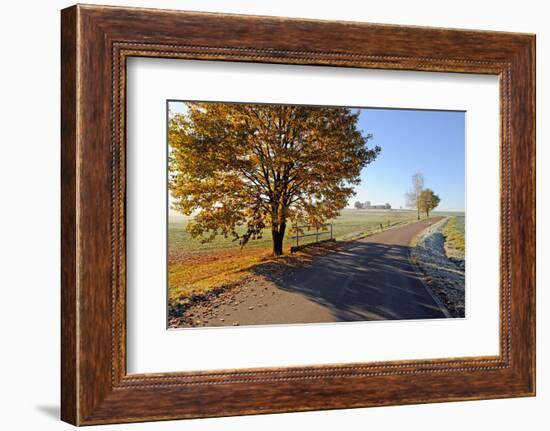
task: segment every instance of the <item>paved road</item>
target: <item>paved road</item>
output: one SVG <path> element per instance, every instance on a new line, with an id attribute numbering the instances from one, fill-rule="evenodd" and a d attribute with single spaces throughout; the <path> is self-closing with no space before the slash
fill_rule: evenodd
<path id="1" fill-rule="evenodd" d="M 232 299 L 217 306 L 215 311 L 201 321 L 199 326 L 206 326 L 326 322 L 403 319 L 445 318 L 444 314 L 426 288 L 409 259 L 409 243 L 414 236 L 428 226 L 426 220 L 377 234 L 361 240 L 354 241 L 327 255 L 315 258 L 311 265 L 294 269 L 276 279 L 268 280 L 260 278 L 239 291 Z M 441 218 L 432 218 L 432 223 Z"/>

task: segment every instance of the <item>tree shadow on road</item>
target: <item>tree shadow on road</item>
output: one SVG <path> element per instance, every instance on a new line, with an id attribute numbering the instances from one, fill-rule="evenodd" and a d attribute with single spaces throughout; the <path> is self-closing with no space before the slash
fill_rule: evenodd
<path id="1" fill-rule="evenodd" d="M 313 301 L 329 309 L 337 321 L 391 320 L 444 318 L 445 316 L 427 290 L 414 266 L 409 260 L 409 247 L 379 243 L 352 241 L 335 249 L 324 256 L 311 255 L 302 266 L 293 267 L 261 265 L 253 270 L 267 278 L 282 290 L 301 294 Z"/>

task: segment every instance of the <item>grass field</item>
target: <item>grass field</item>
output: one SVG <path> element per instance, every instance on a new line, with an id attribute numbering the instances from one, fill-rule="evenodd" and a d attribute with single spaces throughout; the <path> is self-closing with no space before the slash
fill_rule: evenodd
<path id="1" fill-rule="evenodd" d="M 239 282 L 251 274 L 251 269 L 259 264 L 275 260 L 271 254 L 271 233 L 267 231 L 262 239 L 254 240 L 241 249 L 238 243 L 230 238 L 217 237 L 214 241 L 204 244 L 192 238 L 185 228 L 192 218 L 172 213 L 169 219 L 169 266 L 168 270 L 169 294 L 169 302 L 173 305 L 187 301 L 191 296 L 206 293 L 214 289 Z M 415 211 L 384 210 L 364 210 L 346 209 L 333 221 L 333 235 L 338 240 L 346 240 L 365 235 L 390 227 L 417 220 Z M 296 244 L 291 230 L 285 238 L 285 254 L 289 253 L 290 246 Z M 300 239 L 298 243 L 303 244 L 316 241 L 315 236 Z M 329 239 L 328 232 L 319 239 Z"/>
<path id="2" fill-rule="evenodd" d="M 457 215 L 452 217 L 443 229 L 443 234 L 445 237 L 445 248 L 448 256 L 457 258 L 464 259 L 465 249 L 465 219 L 464 215 Z"/>
<path id="3" fill-rule="evenodd" d="M 393 224 L 416 220 L 416 213 L 409 211 L 386 211 L 345 209 L 339 217 L 332 221 L 333 225 L 333 233 L 336 239 L 341 239 L 361 233 L 379 229 L 381 223 L 385 228 L 389 223 Z M 198 240 L 192 239 L 190 234 L 186 231 L 186 227 L 192 217 L 171 214 L 169 221 L 169 250 L 171 258 L 175 258 L 183 253 L 189 253 L 239 249 L 239 244 L 231 238 L 224 238 L 219 236 L 212 242 L 203 244 Z M 271 246 L 271 234 L 267 229 L 262 239 L 250 241 L 245 248 L 265 248 Z M 293 232 L 287 228 L 287 235 L 285 240 L 287 244 L 292 241 Z M 314 236 L 308 238 L 300 238 L 300 244 L 315 240 Z M 321 238 L 327 238 L 328 230 Z"/>

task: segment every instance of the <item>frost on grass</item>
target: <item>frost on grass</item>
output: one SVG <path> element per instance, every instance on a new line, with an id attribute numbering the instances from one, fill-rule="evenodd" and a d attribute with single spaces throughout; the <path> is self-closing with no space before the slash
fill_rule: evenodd
<path id="1" fill-rule="evenodd" d="M 457 253 L 452 257 L 448 257 L 445 248 L 445 241 L 444 229 L 451 219 L 446 218 L 431 226 L 420 234 L 416 239 L 415 244 L 411 249 L 411 259 L 419 268 L 423 274 L 427 285 L 446 307 L 452 317 L 465 317 L 465 261 Z"/>

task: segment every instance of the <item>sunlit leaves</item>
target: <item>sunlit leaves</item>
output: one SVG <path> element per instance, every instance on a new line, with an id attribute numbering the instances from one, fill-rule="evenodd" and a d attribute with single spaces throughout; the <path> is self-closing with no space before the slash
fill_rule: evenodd
<path id="1" fill-rule="evenodd" d="M 363 135 L 357 128 L 359 113 L 346 108 L 212 103 L 187 103 L 187 114 L 174 116 L 169 123 L 170 167 L 169 185 L 175 209 L 195 218 L 188 228 L 193 237 L 208 241 L 217 235 L 232 236 L 243 244 L 262 235 L 265 228 L 283 232 L 287 223 L 305 223 L 318 226 L 335 217 L 354 193 L 353 186 L 359 184 L 361 170 L 379 154 L 380 147 L 367 148 L 368 135 Z M 236 231 L 236 226 L 246 226 L 246 233 L 240 236 Z"/>
<path id="2" fill-rule="evenodd" d="M 434 193 L 431 189 L 427 188 L 427 189 L 422 190 L 419 196 L 418 201 L 418 206 L 421 211 L 425 212 L 427 217 L 429 217 L 429 212 L 436 208 L 440 204 L 440 200 L 439 196 Z"/>

